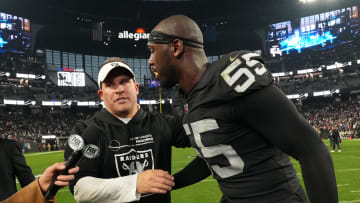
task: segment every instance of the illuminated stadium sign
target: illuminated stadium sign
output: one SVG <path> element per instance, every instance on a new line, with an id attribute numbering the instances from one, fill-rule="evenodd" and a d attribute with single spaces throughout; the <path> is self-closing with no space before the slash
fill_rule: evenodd
<path id="1" fill-rule="evenodd" d="M 140 40 L 141 39 L 148 39 L 150 34 L 148 33 L 132 33 L 126 30 L 118 33 L 118 38 L 121 39 L 132 39 L 136 41 Z"/>
<path id="2" fill-rule="evenodd" d="M 8 44 L 8 41 L 4 41 L 4 40 L 1 36 L 0 34 L 0 48 L 3 48 L 5 44 Z"/>
<path id="3" fill-rule="evenodd" d="M 0 53 L 10 52 L 15 53 L 25 53 L 30 48 L 31 44 L 30 19 L 28 19 L 12 15 L 0 12 Z"/>
<path id="4" fill-rule="evenodd" d="M 300 35 L 298 30 L 296 30 L 294 35 L 289 36 L 288 38 L 280 42 L 281 47 L 280 51 L 286 51 L 286 53 L 290 53 L 288 52 L 293 49 L 298 51 L 300 54 L 301 50 L 301 49 L 310 47 L 318 45 L 320 45 L 324 47 L 326 43 L 333 43 L 333 40 L 337 38 L 336 36 L 332 35 L 330 31 L 326 31 L 321 35 L 318 34 L 320 33 L 308 33 Z"/>
<path id="5" fill-rule="evenodd" d="M 359 16 L 358 6 L 352 6 L 354 7 L 345 8 L 318 14 L 311 16 L 303 17 L 296 21 L 286 21 L 270 25 L 267 30 L 266 35 L 266 45 L 267 49 L 272 56 L 278 55 L 289 54 L 292 50 L 296 53 L 301 53 L 302 49 L 311 48 L 315 50 L 320 50 L 330 48 L 337 44 L 341 44 L 353 41 L 357 36 L 360 31 L 358 24 Z"/>
<path id="6" fill-rule="evenodd" d="M 85 85 L 85 73 L 83 72 L 57 72 L 58 84 L 58 86 L 69 86 L 80 87 L 84 87 Z"/>

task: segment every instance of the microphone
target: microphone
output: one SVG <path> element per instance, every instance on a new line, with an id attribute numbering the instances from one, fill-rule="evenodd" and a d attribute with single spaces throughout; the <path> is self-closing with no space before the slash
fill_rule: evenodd
<path id="1" fill-rule="evenodd" d="M 85 141 L 84 140 L 82 136 L 76 134 L 72 134 L 68 139 L 68 145 L 73 151 L 72 153 L 65 162 L 65 164 L 66 168 L 58 174 L 57 173 L 56 177 L 60 175 L 68 175 L 68 170 L 76 166 L 80 160 L 84 157 L 90 159 L 96 158 L 100 155 L 100 151 L 99 147 L 93 144 L 89 144 L 85 145 Z M 94 138 L 97 138 L 96 133 L 97 133 L 101 130 L 97 126 L 91 125 L 87 128 L 86 128 L 82 134 L 87 142 L 86 143 L 96 143 Z M 52 198 L 57 192 L 61 187 L 56 185 L 55 182 L 56 178 L 50 186 L 48 190 L 45 195 L 45 199 L 48 200 Z"/>

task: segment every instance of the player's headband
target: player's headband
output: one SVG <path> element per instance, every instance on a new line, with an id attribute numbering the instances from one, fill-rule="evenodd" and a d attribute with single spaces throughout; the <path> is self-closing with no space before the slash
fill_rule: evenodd
<path id="1" fill-rule="evenodd" d="M 170 35 L 164 33 L 159 31 L 154 30 L 150 32 L 150 36 L 149 37 L 148 42 L 154 44 L 167 44 L 172 42 L 173 40 L 178 39 L 182 40 L 184 45 L 186 45 L 195 48 L 199 48 L 203 49 L 204 47 L 202 42 L 194 41 L 195 40 L 186 39 L 181 37 Z"/>

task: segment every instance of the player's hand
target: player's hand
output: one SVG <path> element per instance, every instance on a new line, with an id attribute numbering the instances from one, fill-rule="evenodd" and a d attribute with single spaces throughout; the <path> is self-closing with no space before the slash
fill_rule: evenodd
<path id="1" fill-rule="evenodd" d="M 63 175 L 55 176 L 57 175 L 59 171 L 63 170 L 66 168 L 64 163 L 56 163 L 46 169 L 39 179 L 39 184 L 41 188 L 42 191 L 47 191 L 50 185 L 55 178 L 56 177 L 56 179 L 55 184 L 59 186 L 66 186 L 70 183 L 68 182 L 74 179 L 74 175 L 72 175 L 78 172 L 79 171 L 79 167 L 74 167 L 76 168 L 69 169 L 68 173 L 71 174 L 71 175 Z"/>
<path id="2" fill-rule="evenodd" d="M 174 177 L 170 175 L 167 171 L 157 169 L 155 170 L 147 170 L 139 174 L 137 178 L 136 192 L 141 194 L 152 193 L 157 193 L 164 194 L 169 191 L 171 190 L 174 185 Z"/>

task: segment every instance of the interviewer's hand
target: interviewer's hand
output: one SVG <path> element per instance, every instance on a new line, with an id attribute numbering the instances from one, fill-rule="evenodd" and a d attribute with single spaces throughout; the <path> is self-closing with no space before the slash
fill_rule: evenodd
<path id="1" fill-rule="evenodd" d="M 170 175 L 167 171 L 157 169 L 155 170 L 147 170 L 139 174 L 137 178 L 136 192 L 141 194 L 152 193 L 157 193 L 164 194 L 169 191 L 171 190 L 174 185 L 174 177 Z"/>
<path id="2" fill-rule="evenodd" d="M 48 189 L 53 180 L 56 178 L 55 184 L 59 186 L 66 186 L 70 183 L 68 182 L 74 179 L 74 175 L 60 175 L 56 177 L 57 173 L 58 172 L 65 169 L 66 168 L 64 163 L 56 163 L 46 169 L 39 179 L 39 184 L 41 188 L 42 191 L 46 192 Z M 69 170 L 69 174 L 74 174 L 78 172 L 79 171 L 79 167 L 76 167 Z"/>

